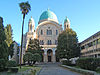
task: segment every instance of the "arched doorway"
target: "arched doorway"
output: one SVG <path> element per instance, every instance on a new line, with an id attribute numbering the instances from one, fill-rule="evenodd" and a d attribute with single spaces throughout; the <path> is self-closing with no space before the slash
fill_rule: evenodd
<path id="1" fill-rule="evenodd" d="M 52 57 L 53 53 L 51 49 L 50 48 L 47 52 L 48 62 L 52 62 Z"/>

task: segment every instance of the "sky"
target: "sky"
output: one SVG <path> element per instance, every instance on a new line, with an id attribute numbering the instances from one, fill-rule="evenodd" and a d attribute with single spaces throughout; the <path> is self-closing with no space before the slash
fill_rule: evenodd
<path id="1" fill-rule="evenodd" d="M 77 35 L 79 42 L 83 41 L 84 40 L 97 32 L 100 31 L 100 0 L 1 0 L 0 3 L 0 16 L 3 17 L 4 22 L 3 23 L 5 27 L 7 24 L 11 24 L 13 32 L 13 40 L 17 42 L 18 43 L 22 42 L 21 41 L 21 33 L 22 19 L 22 15 L 20 10 L 19 3 L 28 1 L 31 6 L 31 11 L 26 15 L 25 19 L 24 30 L 24 35 L 28 30 L 28 22 L 31 17 L 31 15 L 34 19 L 35 23 L 35 30 L 38 25 L 39 18 L 41 14 L 49 8 L 49 10 L 55 13 L 57 17 L 60 24 L 62 24 L 63 27 L 64 25 L 64 20 L 66 17 L 66 15 L 69 19 L 71 23 L 70 27 L 77 33 Z"/>

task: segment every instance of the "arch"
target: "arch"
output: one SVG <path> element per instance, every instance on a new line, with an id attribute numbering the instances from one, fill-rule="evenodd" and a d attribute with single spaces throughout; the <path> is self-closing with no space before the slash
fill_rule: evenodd
<path id="1" fill-rule="evenodd" d="M 47 54 L 47 56 L 48 62 L 52 62 L 53 51 L 50 49 L 48 49 Z"/>

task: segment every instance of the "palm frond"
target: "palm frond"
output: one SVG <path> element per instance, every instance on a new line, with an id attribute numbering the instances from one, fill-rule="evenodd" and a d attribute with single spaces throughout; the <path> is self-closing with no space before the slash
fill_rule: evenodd
<path id="1" fill-rule="evenodd" d="M 19 6 L 23 14 L 23 10 L 26 15 L 31 9 L 31 7 L 28 1 L 26 2 L 19 3 Z"/>

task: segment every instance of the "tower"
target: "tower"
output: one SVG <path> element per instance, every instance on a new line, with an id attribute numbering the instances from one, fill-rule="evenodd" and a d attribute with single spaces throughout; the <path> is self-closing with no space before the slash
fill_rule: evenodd
<path id="1" fill-rule="evenodd" d="M 28 32 L 30 33 L 34 33 L 34 29 L 35 23 L 33 18 L 32 17 L 29 19 L 28 26 Z"/>
<path id="2" fill-rule="evenodd" d="M 64 30 L 67 29 L 71 28 L 70 27 L 70 22 L 68 18 L 66 17 L 64 21 Z"/>
<path id="3" fill-rule="evenodd" d="M 29 40 L 34 38 L 34 32 L 35 34 L 34 29 L 35 23 L 33 18 L 32 17 L 29 19 L 28 26 L 28 32 L 26 34 L 26 43 L 25 41 L 26 45 L 25 43 L 26 47 L 26 51 L 28 46 Z"/>

